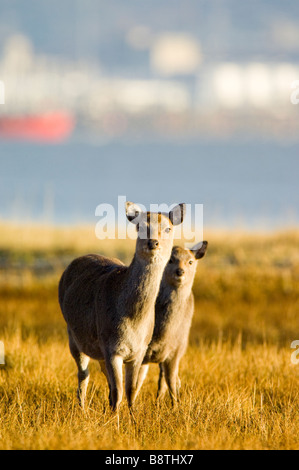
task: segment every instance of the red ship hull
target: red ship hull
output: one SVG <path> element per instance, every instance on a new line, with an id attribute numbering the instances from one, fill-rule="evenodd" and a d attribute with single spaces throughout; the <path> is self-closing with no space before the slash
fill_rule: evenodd
<path id="1" fill-rule="evenodd" d="M 73 116 L 64 112 L 56 112 L 35 116 L 13 117 L 0 117 L 0 137 L 7 139 L 16 139 L 36 141 L 60 142 L 68 138 L 71 134 L 75 125 Z"/>

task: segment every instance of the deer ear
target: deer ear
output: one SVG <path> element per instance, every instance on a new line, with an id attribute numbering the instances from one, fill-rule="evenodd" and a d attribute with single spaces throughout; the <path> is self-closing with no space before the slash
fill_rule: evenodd
<path id="1" fill-rule="evenodd" d="M 142 209 L 136 204 L 132 202 L 128 202 L 127 200 L 126 205 L 126 215 L 128 220 L 134 224 L 137 224 L 138 222 L 139 217 L 142 212 Z"/>
<path id="2" fill-rule="evenodd" d="M 192 247 L 190 250 L 192 252 L 196 259 L 199 259 L 205 256 L 206 251 L 208 246 L 208 242 L 206 241 L 202 241 L 204 242 L 201 242 Z"/>
<path id="3" fill-rule="evenodd" d="M 183 221 L 185 216 L 186 210 L 186 204 L 182 203 L 173 208 L 169 213 L 169 218 L 173 225 L 180 225 Z"/>

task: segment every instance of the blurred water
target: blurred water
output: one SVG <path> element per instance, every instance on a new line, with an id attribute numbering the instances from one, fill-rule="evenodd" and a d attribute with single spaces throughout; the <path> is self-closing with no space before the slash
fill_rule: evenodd
<path id="1" fill-rule="evenodd" d="M 299 225 L 299 193 L 298 188 L 299 160 L 298 143 L 289 144 L 265 141 L 200 141 L 168 142 L 164 141 L 146 142 L 113 141 L 107 142 L 74 138 L 68 142 L 58 145 L 5 142 L 0 142 L 0 218 L 21 221 L 35 221 L 60 224 L 87 223 L 96 223 L 95 208 L 99 203 L 110 203 L 117 207 L 117 195 L 124 195 L 130 200 L 144 204 L 148 207 L 150 203 L 167 203 L 180 202 L 204 204 L 204 226 L 239 227 L 252 229 Z"/>

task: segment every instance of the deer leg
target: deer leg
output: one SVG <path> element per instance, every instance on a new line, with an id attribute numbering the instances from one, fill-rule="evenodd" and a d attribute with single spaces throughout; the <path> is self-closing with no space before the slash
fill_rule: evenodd
<path id="1" fill-rule="evenodd" d="M 87 355 L 82 352 L 80 352 L 70 333 L 69 336 L 69 341 L 70 351 L 72 355 L 76 362 L 78 370 L 78 384 L 77 395 L 79 403 L 84 411 L 86 394 L 89 380 L 89 371 L 88 366 L 90 359 Z"/>
<path id="2" fill-rule="evenodd" d="M 181 385 L 181 381 L 178 375 L 177 378 L 177 392 L 178 400 L 180 400 L 180 393 Z"/>
<path id="3" fill-rule="evenodd" d="M 137 360 L 126 364 L 126 381 L 125 385 L 126 387 L 126 394 L 129 408 L 132 408 L 138 392 L 139 391 L 137 387 L 140 370 L 142 361 L 141 360 Z M 145 370 L 144 368 L 143 372 L 143 374 Z"/>
<path id="4" fill-rule="evenodd" d="M 156 399 L 159 400 L 161 400 L 164 396 L 167 389 L 167 385 L 163 368 L 163 364 L 161 362 L 159 365 L 159 370 L 158 389 Z"/>
<path id="5" fill-rule="evenodd" d="M 169 389 L 170 396 L 172 401 L 172 405 L 174 405 L 178 400 L 178 390 L 180 382 L 178 375 L 179 363 L 179 358 L 176 356 L 170 360 L 166 360 L 163 364 L 163 368 L 165 376 L 165 379 Z"/>
<path id="6" fill-rule="evenodd" d="M 106 377 L 109 388 L 109 403 L 112 408 L 111 395 L 111 389 L 109 381 L 109 376 L 107 371 L 105 362 L 104 360 L 100 360 L 99 362 L 100 366 L 102 372 L 105 376 Z"/>
<path id="7" fill-rule="evenodd" d="M 136 389 L 135 400 L 139 393 L 145 379 L 148 372 L 149 366 L 149 364 L 145 364 L 141 365 L 138 377 Z"/>
<path id="8" fill-rule="evenodd" d="M 113 412 L 118 412 L 119 407 L 122 400 L 123 390 L 122 378 L 123 374 L 122 373 L 123 359 L 120 355 L 115 355 L 109 357 L 105 360 L 106 368 L 109 379 L 110 397 L 110 401 L 111 407 Z"/>

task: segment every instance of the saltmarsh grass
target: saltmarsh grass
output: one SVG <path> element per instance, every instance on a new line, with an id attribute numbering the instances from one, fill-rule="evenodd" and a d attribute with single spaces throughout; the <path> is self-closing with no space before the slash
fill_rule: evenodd
<path id="1" fill-rule="evenodd" d="M 298 449 L 299 366 L 291 363 L 291 342 L 299 338 L 298 310 L 299 306 L 299 234 L 296 230 L 270 234 L 254 234 L 205 231 L 205 237 L 209 242 L 209 249 L 206 257 L 199 263 L 194 287 L 196 306 L 189 347 L 181 363 L 180 374 L 182 384 L 180 404 L 172 410 L 168 397 L 159 404 L 155 403 L 158 374 L 157 366 L 151 365 L 149 374 L 137 400 L 135 413 L 136 423 L 132 421 L 124 399 L 121 407 L 119 425 L 110 412 L 106 380 L 95 361 L 91 363 L 91 377 L 87 398 L 88 408 L 84 414 L 78 406 L 76 397 L 77 379 L 76 367 L 68 349 L 66 327 L 57 302 L 57 283 L 65 264 L 75 256 L 92 251 L 118 257 L 128 263 L 134 249 L 134 241 L 100 241 L 95 239 L 93 229 L 88 228 L 68 229 L 56 229 L 49 227 L 26 227 L 22 233 L 21 228 L 2 224 L 0 228 L 0 339 L 5 345 L 5 365 L 0 367 L 0 449 Z"/>

